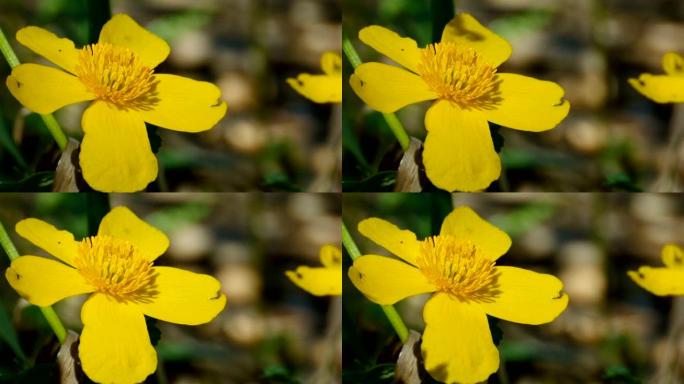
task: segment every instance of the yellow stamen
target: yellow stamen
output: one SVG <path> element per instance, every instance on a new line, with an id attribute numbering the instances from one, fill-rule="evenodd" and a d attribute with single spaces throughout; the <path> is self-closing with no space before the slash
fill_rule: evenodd
<path id="1" fill-rule="evenodd" d="M 152 69 L 145 66 L 135 52 L 127 48 L 117 46 L 107 43 L 99 43 L 86 46 L 81 49 L 79 55 L 79 61 L 75 71 L 77 75 L 90 91 L 97 95 L 98 99 L 104 100 L 123 108 L 141 108 L 151 102 L 150 93 L 153 89 L 155 84 Z"/>
<path id="2" fill-rule="evenodd" d="M 421 242 L 421 254 L 417 259 L 417 265 L 422 272 L 431 282 L 437 286 L 439 291 L 447 293 L 463 301 L 489 301 L 496 293 L 496 283 L 497 275 L 494 261 L 486 257 L 476 245 L 466 240 L 460 240 L 448 235 L 440 235 L 427 238 Z"/>
<path id="3" fill-rule="evenodd" d="M 488 64 L 474 49 L 462 46 L 453 42 L 442 42 L 431 44 L 422 50 L 422 56 L 418 66 L 418 72 L 431 89 L 439 95 L 441 99 L 446 99 L 458 104 L 462 107 L 489 108 L 498 101 L 496 93 L 497 87 L 496 76 L 496 68 Z"/>
<path id="4" fill-rule="evenodd" d="M 99 291 L 121 300 L 139 300 L 150 294 L 150 290 L 154 279 L 152 263 L 144 258 L 137 247 L 130 242 L 103 235 L 93 236 L 82 240 L 79 245 L 79 254 L 74 261 L 74 265 L 85 279 Z"/>

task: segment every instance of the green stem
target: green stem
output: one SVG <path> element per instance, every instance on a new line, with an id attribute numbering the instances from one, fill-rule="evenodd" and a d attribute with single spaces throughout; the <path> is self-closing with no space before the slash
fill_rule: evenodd
<path id="1" fill-rule="evenodd" d="M 407 151 L 409 147 L 410 143 L 410 139 L 404 128 L 402 124 L 394 113 L 383 113 L 383 116 L 400 145 L 403 151 Z"/>
<path id="2" fill-rule="evenodd" d="M 12 69 L 20 64 L 19 60 L 8 41 L 1 28 L 0 29 L 0 50 Z"/>
<path id="3" fill-rule="evenodd" d="M 403 151 L 408 150 L 410 142 L 409 137 L 400 121 L 394 113 L 381 113 L 401 147 Z M 343 50 L 347 58 L 354 68 L 356 68 L 363 63 L 348 37 L 343 36 Z"/>
<path id="4" fill-rule="evenodd" d="M 50 133 L 57 144 L 61 151 L 65 151 L 68 140 L 60 126 L 52 114 L 48 114 L 46 115 L 40 115 L 42 118 Z M 1 28 L 0 29 L 0 50 L 12 69 L 21 64 L 19 60 L 6 37 Z"/>
<path id="5" fill-rule="evenodd" d="M 42 119 L 48 130 L 57 144 L 61 151 L 65 150 L 67 146 L 68 140 L 61 127 L 55 118 L 51 113 L 46 115 L 40 115 Z"/>
<path id="6" fill-rule="evenodd" d="M 402 343 L 406 342 L 409 332 L 401 317 L 394 307 L 393 305 L 381 305 L 382 310 L 398 336 Z M 342 226 L 342 242 L 350 257 L 354 260 L 361 256 L 359 249 L 353 239 L 343 221 Z"/>
<path id="7" fill-rule="evenodd" d="M 58 316 L 51 306 L 39 307 L 47 322 L 50 326 L 61 344 L 65 341 L 67 333 Z M 19 253 L 10 238 L 1 221 L 0 223 L 0 244 L 11 261 L 15 260 L 19 257 Z"/>

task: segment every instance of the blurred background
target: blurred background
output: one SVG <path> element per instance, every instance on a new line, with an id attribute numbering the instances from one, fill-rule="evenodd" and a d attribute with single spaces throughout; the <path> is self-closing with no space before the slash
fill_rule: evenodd
<path id="1" fill-rule="evenodd" d="M 340 189 L 341 167 L 341 141 L 340 110 L 338 104 L 315 104 L 297 93 L 286 83 L 286 79 L 303 72 L 320 73 L 320 55 L 326 51 L 341 51 L 341 3 L 336 0 L 111 0 L 112 13 L 126 13 L 170 44 L 172 54 L 155 70 L 211 82 L 219 87 L 228 106 L 226 117 L 213 129 L 199 134 L 186 134 L 160 129 L 150 133 L 153 149 L 159 146 L 157 155 L 160 167 L 160 178 L 148 187 L 148 191 L 233 191 L 256 190 L 295 191 L 335 191 Z M 24 110 L 2 85 L 0 100 L 0 191 L 50 191 L 59 152 L 39 117 Z M 17 30 L 28 25 L 36 25 L 73 40 L 79 48 L 89 39 L 89 7 L 104 0 L 3 0 L 0 4 L 0 26 L 22 62 L 44 62 L 29 50 L 17 43 L 14 37 Z M 55 115 L 68 135 L 78 139 L 82 137 L 80 119 L 87 102 L 59 110 Z M 5 79 L 10 70 L 6 62 L 0 59 L 0 78 Z"/>
<path id="2" fill-rule="evenodd" d="M 127 206 L 141 218 L 166 233 L 171 245 L 166 253 L 155 261 L 155 265 L 168 265 L 211 275 L 219 279 L 227 299 L 226 309 L 210 323 L 198 326 L 183 326 L 147 319 L 152 340 L 162 332 L 156 347 L 160 361 L 157 371 L 146 382 L 163 384 L 338 383 L 341 370 L 341 297 L 315 297 L 295 286 L 283 273 L 299 265 L 320 266 L 318 255 L 322 244 L 340 244 L 340 202 L 338 196 L 313 194 L 164 194 L 112 195 L 110 203 L 100 194 L 0 194 L 0 218 L 21 254 L 47 255 L 14 232 L 14 224 L 23 218 L 35 217 L 70 231 L 79 239 L 96 231 L 100 215 L 108 211 L 107 204 Z M 12 331 L 17 333 L 20 347 L 28 358 L 28 362 L 22 360 L 6 342 L 0 342 L 0 382 L 48 383 L 60 381 L 55 377 L 56 339 L 37 308 L 20 299 L 3 278 L 0 284 L 0 339 L 5 340 Z M 60 301 L 53 306 L 67 328 L 81 332 L 80 309 L 86 295 Z M 8 259 L 0 248 L 0 264 L 3 270 L 9 265 Z"/>
<path id="3" fill-rule="evenodd" d="M 514 243 L 509 252 L 497 261 L 497 265 L 509 265 L 552 274 L 561 279 L 570 300 L 567 310 L 552 323 L 540 326 L 523 325 L 489 318 L 494 338 L 502 337 L 499 347 L 502 359 L 501 371 L 490 378 L 490 383 L 640 383 L 656 376 L 656 383 L 678 383 L 684 375 L 684 298 L 657 297 L 637 286 L 625 273 L 644 265 L 663 267 L 660 255 L 662 246 L 667 243 L 681 243 L 684 236 L 684 203 L 678 195 L 613 193 L 607 194 L 530 194 L 526 193 L 470 194 L 346 194 L 343 198 L 343 219 L 363 254 L 391 255 L 386 251 L 360 235 L 356 228 L 359 221 L 369 217 L 379 217 L 416 233 L 419 239 L 438 234 L 443 219 L 455 206 L 466 205 L 510 235 Z M 401 343 L 378 306 L 365 299 L 345 277 L 343 322 L 344 364 L 343 379 L 345 383 L 391 383 Z M 420 295 L 399 302 L 396 307 L 409 328 L 423 332 L 422 308 L 429 295 Z M 344 256 L 345 270 L 350 264 L 350 257 Z"/>
<path id="4" fill-rule="evenodd" d="M 661 59 L 664 53 L 672 51 L 684 54 L 684 2 L 677 0 L 455 0 L 456 12 L 471 12 L 478 20 L 508 40 L 513 46 L 512 57 L 498 69 L 557 82 L 565 89 L 565 98 L 571 102 L 570 114 L 556 129 L 541 133 L 527 133 L 505 128 L 496 130 L 496 142 L 503 139 L 501 180 L 492 184 L 491 191 L 681 191 L 684 167 L 679 166 L 684 155 L 684 110 L 671 104 L 658 104 L 642 96 L 627 83 L 627 79 L 645 72 L 662 74 Z M 344 189 L 351 191 L 393 191 L 401 150 L 380 114 L 366 108 L 345 80 L 344 117 Z M 388 60 L 359 41 L 357 35 L 364 26 L 378 24 L 415 39 L 422 48 L 432 41 L 431 0 L 344 0 L 344 35 L 350 38 L 364 62 Z M 424 141 L 424 114 L 430 103 L 426 102 L 402 108 L 397 115 L 410 135 Z M 352 72 L 349 62 L 345 59 L 345 79 Z M 423 190 L 435 189 L 424 178 Z"/>

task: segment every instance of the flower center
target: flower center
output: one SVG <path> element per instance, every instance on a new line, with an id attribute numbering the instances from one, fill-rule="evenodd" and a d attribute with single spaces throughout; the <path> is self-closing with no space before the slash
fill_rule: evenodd
<path id="1" fill-rule="evenodd" d="M 431 236 L 421 242 L 421 254 L 417 259 L 417 265 L 424 275 L 434 284 L 438 287 L 438 291 L 445 292 L 463 301 L 489 301 L 496 293 L 496 283 L 497 275 L 494 261 L 486 257 L 476 245 L 466 240 L 460 240 L 448 235 Z"/>
<path id="2" fill-rule="evenodd" d="M 155 85 L 152 69 L 145 66 L 135 52 L 128 48 L 121 47 L 106 43 L 98 43 L 85 46 L 80 51 L 78 64 L 76 68 L 76 74 L 91 92 L 97 95 L 98 99 L 104 100 L 121 107 L 133 108 L 142 107 L 150 102 L 149 95 Z"/>
<path id="3" fill-rule="evenodd" d="M 418 72 L 431 89 L 439 95 L 441 99 L 449 100 L 463 107 L 472 107 L 486 109 L 499 101 L 496 97 L 498 85 L 495 77 L 497 69 L 488 64 L 474 49 L 461 46 L 453 42 L 441 42 L 439 43 L 431 44 L 422 50 L 422 56 L 418 66 Z"/>
<path id="4" fill-rule="evenodd" d="M 79 253 L 73 263 L 82 276 L 100 292 L 107 294 L 121 300 L 136 300 L 150 294 L 149 290 L 154 279 L 152 263 L 144 258 L 137 247 L 128 241 L 116 239 L 105 235 L 100 235 L 86 238 L 81 241 L 78 249 Z"/>

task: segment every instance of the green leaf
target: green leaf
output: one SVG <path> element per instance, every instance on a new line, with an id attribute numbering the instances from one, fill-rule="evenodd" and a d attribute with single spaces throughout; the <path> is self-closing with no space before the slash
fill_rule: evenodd
<path id="1" fill-rule="evenodd" d="M 616 365 L 607 368 L 604 373 L 602 378 L 609 383 L 618 384 L 635 384 L 640 383 L 642 381 L 633 376 L 633 375 L 627 367 L 620 365 Z"/>
<path id="2" fill-rule="evenodd" d="M 373 383 L 382 384 L 384 383 L 389 384 L 394 382 L 394 376 L 395 364 L 380 364 L 361 368 L 363 369 L 344 369 L 342 376 L 343 383 L 353 384 L 360 383 Z"/>
<path id="3" fill-rule="evenodd" d="M 642 192 L 643 190 L 634 183 L 630 176 L 623 172 L 616 173 L 610 174 L 606 177 L 606 180 L 603 184 L 604 187 L 611 190 L 625 191 L 634 192 Z"/>
<path id="4" fill-rule="evenodd" d="M 48 383 L 60 383 L 60 373 L 58 365 L 55 363 L 40 363 L 24 370 L 13 377 L 9 378 L 6 382 L 10 383 L 23 384 Z"/>
<path id="5" fill-rule="evenodd" d="M 17 334 L 13 326 L 10 318 L 4 306 L 0 305 L 0 338 L 5 341 L 15 354 L 22 362 L 26 360 L 26 357 L 20 345 Z"/>
<path id="6" fill-rule="evenodd" d="M 290 181 L 288 176 L 282 173 L 278 172 L 273 172 L 273 173 L 266 175 L 261 185 L 264 190 L 273 191 L 301 192 L 303 190 L 298 186 Z"/>
<path id="7" fill-rule="evenodd" d="M 292 377 L 292 375 L 287 368 L 279 365 L 265 367 L 262 377 L 267 383 L 280 384 L 298 384 L 300 381 Z"/>
<path id="8" fill-rule="evenodd" d="M 384 191 L 392 191 L 392 187 L 395 183 L 397 171 L 381 171 L 361 181 L 342 181 L 344 192 L 367 191 L 381 192 Z"/>
<path id="9" fill-rule="evenodd" d="M 38 172 L 28 176 L 18 181 L 0 181 L 0 192 L 49 192 L 53 183 L 54 175 L 54 171 L 46 171 L 42 172 Z"/>
<path id="10" fill-rule="evenodd" d="M 23 170 L 26 170 L 28 167 L 11 135 L 10 130 L 4 118 L 0 115 L 0 146 L 6 150 Z"/>
<path id="11" fill-rule="evenodd" d="M 344 149 L 350 153 L 358 163 L 364 173 L 370 171 L 370 166 L 368 162 L 363 155 L 361 147 L 355 133 L 352 128 L 351 124 L 343 123 L 343 145 Z"/>

